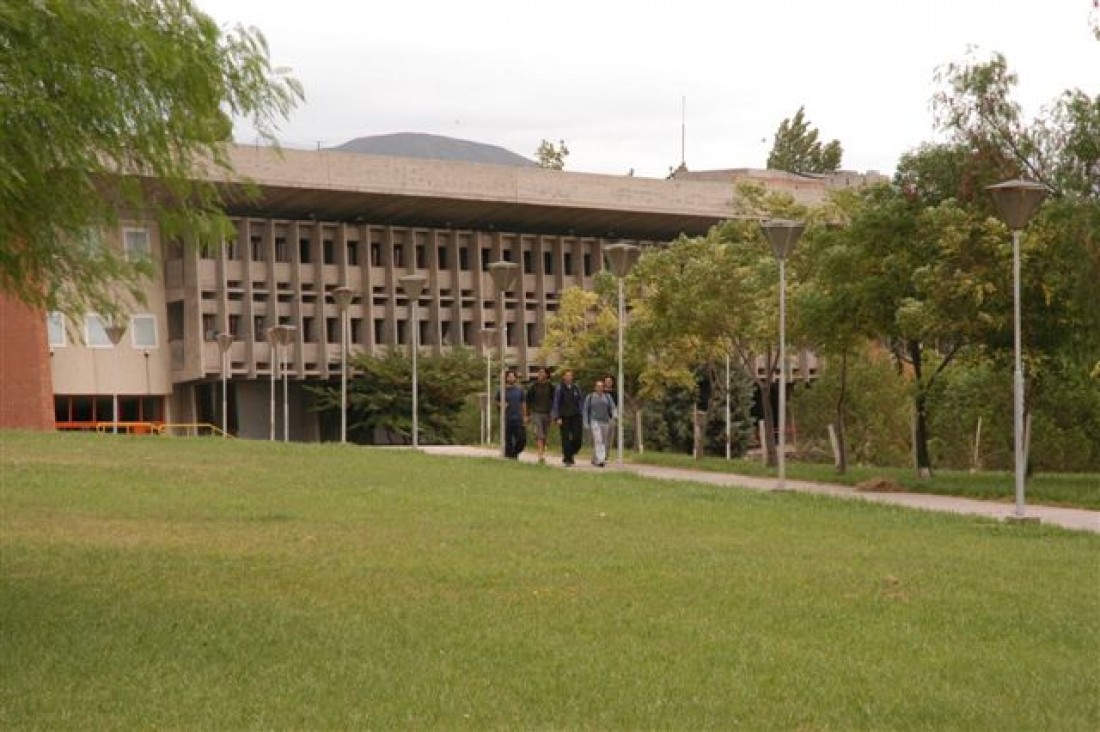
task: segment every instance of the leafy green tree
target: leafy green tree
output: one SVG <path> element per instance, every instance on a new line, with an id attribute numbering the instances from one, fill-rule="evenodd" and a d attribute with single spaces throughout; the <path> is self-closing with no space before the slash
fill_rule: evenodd
<path id="1" fill-rule="evenodd" d="M 838 413 L 843 415 L 844 457 L 848 464 L 869 465 L 901 465 L 911 460 L 911 392 L 904 380 L 899 378 L 892 356 L 876 342 L 868 340 L 838 353 L 826 352 L 824 366 L 817 379 L 793 391 L 791 402 L 792 415 L 799 430 L 799 453 L 813 459 L 832 461 L 834 457 L 828 439 L 828 425 L 837 423 Z"/>
<path id="2" fill-rule="evenodd" d="M 348 381 L 349 438 L 357 442 L 371 443 L 379 431 L 395 436 L 406 443 L 411 443 L 412 375 L 411 359 L 402 350 L 392 349 L 380 358 L 358 353 L 351 361 L 349 368 L 358 375 Z M 449 444 L 459 429 L 459 417 L 465 405 L 482 384 L 483 363 L 470 349 L 456 349 L 439 356 L 419 356 L 418 361 L 418 419 L 421 443 Z M 340 405 L 340 389 L 338 384 L 314 387 L 315 410 L 338 410 Z"/>
<path id="3" fill-rule="evenodd" d="M 115 286 L 139 295 L 143 269 L 108 248 L 72 244 L 86 239 L 88 230 L 114 224 L 120 211 L 155 212 L 163 237 L 185 233 L 199 242 L 213 242 L 229 230 L 214 183 L 196 180 L 195 171 L 203 166 L 225 176 L 232 171 L 225 147 L 231 136 L 230 114 L 250 118 L 265 137 L 303 95 L 298 83 L 270 64 L 265 40 L 256 29 L 222 30 L 188 0 L 37 0 L 0 3 L 0 204 L 0 290 L 35 307 L 111 310 Z"/>
<path id="4" fill-rule="evenodd" d="M 565 165 L 565 160 L 570 152 L 563 140 L 559 140 L 558 146 L 543 138 L 536 152 L 536 157 L 538 166 L 546 169 L 559 170 L 563 170 Z"/>
<path id="5" fill-rule="evenodd" d="M 833 140 L 823 145 L 819 139 L 819 130 L 811 127 L 805 116 L 804 107 L 800 107 L 793 118 L 783 119 L 775 135 L 772 148 L 767 159 L 767 168 L 795 173 L 825 173 L 837 171 L 841 164 L 843 151 L 839 140 Z"/>

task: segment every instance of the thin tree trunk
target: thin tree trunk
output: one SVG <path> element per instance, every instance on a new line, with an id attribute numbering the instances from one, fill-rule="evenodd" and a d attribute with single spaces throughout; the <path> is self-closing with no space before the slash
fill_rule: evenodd
<path id="1" fill-rule="evenodd" d="M 914 397 L 915 424 L 914 435 L 914 444 L 916 460 L 917 475 L 921 478 L 928 478 L 932 476 L 932 468 L 928 446 L 929 435 L 927 411 L 927 390 L 922 378 L 922 359 L 920 342 L 912 339 L 909 343 L 909 350 L 914 373 L 916 391 Z"/>
<path id="2" fill-rule="evenodd" d="M 845 433 L 846 392 L 847 380 L 847 348 L 842 353 L 840 375 L 840 389 L 835 409 L 835 417 L 834 426 L 837 442 L 837 464 L 836 469 L 838 474 L 846 474 L 847 463 Z"/>

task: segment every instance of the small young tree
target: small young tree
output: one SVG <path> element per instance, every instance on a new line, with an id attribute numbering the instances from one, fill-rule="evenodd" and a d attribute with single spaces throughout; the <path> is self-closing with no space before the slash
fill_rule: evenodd
<path id="1" fill-rule="evenodd" d="M 804 107 L 800 107 L 793 118 L 783 119 L 775 135 L 772 149 L 767 159 L 767 168 L 795 173 L 824 173 L 833 172 L 840 168 L 843 151 L 839 140 L 833 140 L 824 145 L 818 140 L 819 134 L 817 129 L 811 127 L 805 118 Z"/>
<path id="2" fill-rule="evenodd" d="M 564 140 L 560 140 L 557 146 L 543 138 L 536 152 L 537 162 L 538 166 L 543 168 L 555 170 L 563 170 L 565 165 L 565 160 L 570 151 L 566 146 Z"/>

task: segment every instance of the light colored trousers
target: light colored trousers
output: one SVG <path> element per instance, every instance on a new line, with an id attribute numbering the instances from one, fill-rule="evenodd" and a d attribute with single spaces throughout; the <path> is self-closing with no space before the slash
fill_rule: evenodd
<path id="1" fill-rule="evenodd" d="M 608 445 L 610 441 L 611 422 L 597 422 L 593 421 L 590 426 L 592 435 L 595 462 L 600 463 L 604 463 L 607 461 Z"/>

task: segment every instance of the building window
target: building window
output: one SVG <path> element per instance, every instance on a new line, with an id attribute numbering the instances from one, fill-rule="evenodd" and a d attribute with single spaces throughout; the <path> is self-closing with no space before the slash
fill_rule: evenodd
<path id="1" fill-rule="evenodd" d="M 310 240 L 304 238 L 299 240 L 299 261 L 303 264 L 308 264 L 312 263 L 312 249 Z"/>
<path id="2" fill-rule="evenodd" d="M 485 272 L 489 271 L 489 266 L 491 259 L 491 248 L 484 247 L 480 249 L 481 257 L 481 270 Z"/>
<path id="3" fill-rule="evenodd" d="M 267 328 L 266 317 L 262 315 L 253 316 L 253 340 L 257 342 L 262 342 L 266 340 L 266 330 Z"/>
<path id="4" fill-rule="evenodd" d="M 67 345 L 65 330 L 65 318 L 63 313 L 54 311 L 47 314 L 48 343 L 50 347 L 63 347 Z"/>
<path id="5" fill-rule="evenodd" d="M 167 303 L 168 329 L 168 336 L 170 341 L 179 341 L 183 339 L 184 329 L 184 303 L 181 301 Z"/>
<path id="6" fill-rule="evenodd" d="M 257 262 L 261 262 L 265 260 L 263 249 L 263 241 L 261 237 L 253 237 L 250 242 L 251 254 L 251 261 Z"/>
<path id="7" fill-rule="evenodd" d="M 449 264 L 448 248 L 446 244 L 438 245 L 437 254 L 437 265 L 438 269 L 444 269 L 448 268 Z"/>
<path id="8" fill-rule="evenodd" d="M 151 255 L 148 231 L 146 229 L 132 228 L 123 229 L 123 238 L 125 254 L 128 261 L 140 261 L 150 259 Z"/>
<path id="9" fill-rule="evenodd" d="M 393 267 L 399 269 L 405 266 L 404 246 L 401 244 L 396 244 L 393 249 Z"/>
<path id="10" fill-rule="evenodd" d="M 340 318 L 334 318 L 330 317 L 325 319 L 326 333 L 326 342 L 330 344 L 337 344 L 341 343 L 340 330 Z"/>
<path id="11" fill-rule="evenodd" d="M 417 245 L 415 249 L 416 269 L 425 269 L 427 266 L 425 248 L 423 245 Z"/>
<path id="12" fill-rule="evenodd" d="M 554 275 L 554 266 L 553 254 L 550 250 L 543 253 L 543 270 L 545 275 Z"/>
<path id="13" fill-rule="evenodd" d="M 470 267 L 469 254 L 469 249 L 466 245 L 459 248 L 459 267 L 461 271 L 469 271 Z"/>
<path id="14" fill-rule="evenodd" d="M 351 330 L 350 338 L 352 344 L 362 344 L 362 334 L 363 320 L 360 318 L 350 318 L 350 332 Z"/>
<path id="15" fill-rule="evenodd" d="M 385 342 L 384 335 L 384 319 L 374 319 L 373 324 L 374 344 L 381 344 Z"/>
<path id="16" fill-rule="evenodd" d="M 349 241 L 346 248 L 347 252 L 347 266 L 359 266 L 359 245 L 357 241 Z"/>
<path id="17" fill-rule="evenodd" d="M 216 315 L 211 313 L 204 313 L 202 317 L 203 341 L 214 341 L 216 337 Z"/>
<path id="18" fill-rule="evenodd" d="M 289 250 L 286 239 L 281 237 L 275 239 L 275 261 L 285 263 L 290 262 Z"/>
<path id="19" fill-rule="evenodd" d="M 95 348 L 108 348 L 112 346 L 111 342 L 105 330 L 105 324 L 101 317 L 97 314 L 87 314 L 85 320 L 85 341 L 87 346 Z"/>
<path id="20" fill-rule="evenodd" d="M 235 260 L 239 259 L 239 253 L 236 239 L 231 239 L 223 242 L 225 250 L 225 258 L 228 260 Z"/>
<path id="21" fill-rule="evenodd" d="M 573 259 L 571 252 L 564 253 L 563 274 L 566 276 L 571 276 L 574 274 Z"/>
<path id="22" fill-rule="evenodd" d="M 381 248 L 379 242 L 372 242 L 370 245 L 370 265 L 373 267 L 381 267 Z"/>
<path id="23" fill-rule="evenodd" d="M 230 335 L 232 335 L 235 340 L 240 339 L 242 335 L 241 330 L 241 315 L 228 315 L 228 331 Z"/>
<path id="24" fill-rule="evenodd" d="M 585 253 L 583 256 L 583 270 L 584 276 L 592 276 L 592 257 L 590 253 Z"/>
<path id="25" fill-rule="evenodd" d="M 148 314 L 138 314 L 131 317 L 130 327 L 131 335 L 131 343 L 134 348 L 141 349 L 150 349 L 158 347 L 156 320 L 155 316 Z"/>
<path id="26" fill-rule="evenodd" d="M 534 274 L 533 253 L 529 250 L 525 250 L 523 253 L 523 270 L 525 274 Z"/>
<path id="27" fill-rule="evenodd" d="M 322 245 L 323 255 L 323 264 L 330 265 L 336 264 L 334 242 L 331 240 L 324 240 Z"/>

